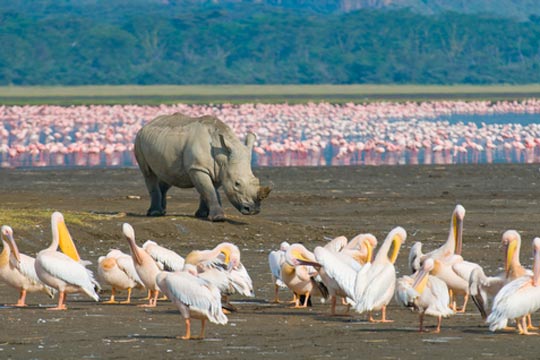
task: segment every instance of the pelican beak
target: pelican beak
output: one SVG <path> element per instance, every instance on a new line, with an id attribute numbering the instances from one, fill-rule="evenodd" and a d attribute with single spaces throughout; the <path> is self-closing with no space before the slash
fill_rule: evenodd
<path id="1" fill-rule="evenodd" d="M 462 244 L 463 224 L 463 220 L 460 216 L 455 216 L 453 222 L 455 242 L 455 247 L 454 251 L 456 255 L 461 255 L 462 249 Z"/>
<path id="2" fill-rule="evenodd" d="M 367 252 L 366 259 L 365 263 L 371 263 L 373 259 L 373 247 L 369 241 L 366 241 L 365 245 L 366 245 Z"/>
<path id="3" fill-rule="evenodd" d="M 417 275 L 413 284 L 413 288 L 420 294 L 422 294 L 427 284 L 429 272 L 424 269 L 420 269 Z"/>
<path id="4" fill-rule="evenodd" d="M 57 226 L 59 237 L 59 246 L 62 252 L 74 260 L 78 262 L 80 261 L 80 257 L 77 250 L 64 221 L 58 221 Z"/>
<path id="5" fill-rule="evenodd" d="M 533 275 L 533 284 L 534 286 L 538 286 L 538 284 L 540 276 L 540 253 L 539 249 L 535 248 L 534 251 L 534 256 Z"/>
<path id="6" fill-rule="evenodd" d="M 295 251 L 294 253 L 293 251 L 293 256 L 297 263 L 297 264 L 302 265 L 303 265 L 313 266 L 321 269 L 322 265 L 314 260 L 307 257 L 299 251 Z"/>
<path id="7" fill-rule="evenodd" d="M 222 249 L 221 252 L 224 256 L 225 257 L 224 262 L 227 266 L 228 271 L 229 270 L 231 269 L 233 265 L 231 261 L 231 251 L 227 248 L 226 247 Z"/>
<path id="8" fill-rule="evenodd" d="M 17 246 L 12 234 L 10 232 L 8 235 L 7 233 L 8 243 L 14 256 L 18 263 L 20 263 L 20 254 Z"/>
<path id="9" fill-rule="evenodd" d="M 511 241 L 510 243 L 506 245 L 506 249 L 505 268 L 507 278 L 510 272 L 512 260 L 516 251 L 517 243 L 516 241 Z"/>
<path id="10" fill-rule="evenodd" d="M 402 241 L 403 241 L 399 235 L 395 235 L 393 239 L 393 246 L 392 253 L 390 257 L 390 262 L 393 264 L 395 264 L 400 248 Z"/>

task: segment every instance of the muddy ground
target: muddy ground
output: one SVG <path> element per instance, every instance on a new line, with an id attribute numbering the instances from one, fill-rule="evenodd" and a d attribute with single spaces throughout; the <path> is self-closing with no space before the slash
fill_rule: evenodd
<path id="1" fill-rule="evenodd" d="M 224 240 L 236 243 L 242 251 L 242 260 L 254 280 L 256 295 L 253 299 L 234 297 L 239 311 L 230 315 L 226 326 L 210 324 L 204 341 L 184 341 L 174 338 L 184 332 L 183 322 L 177 310 L 167 301 L 160 302 L 155 310 L 128 305 L 104 305 L 74 294 L 68 297 L 69 310 L 62 312 L 45 311 L 56 302 L 41 294 L 28 294 L 29 308 L 1 307 L 0 358 L 36 359 L 209 358 L 228 359 L 279 358 L 372 358 L 387 359 L 458 358 L 538 358 L 538 337 L 489 332 L 473 305 L 469 305 L 466 313 L 445 320 L 440 334 L 419 334 L 417 315 L 391 303 L 388 316 L 396 321 L 388 324 L 370 324 L 362 313 L 330 318 L 328 305 L 317 301 L 307 310 L 290 309 L 286 304 L 271 305 L 273 290 L 266 257 L 281 241 L 302 242 L 310 249 L 324 243 L 324 236 L 344 235 L 350 238 L 361 232 L 372 232 L 381 241 L 389 230 L 398 225 L 403 226 L 409 235 L 397 261 L 398 273 L 407 274 L 406 260 L 409 248 L 414 241 L 423 241 L 425 251 L 437 247 L 446 239 L 452 210 L 458 202 L 466 207 L 463 254 L 466 259 L 480 263 L 489 275 L 501 268 L 503 259 L 500 241 L 502 232 L 511 228 L 519 230 L 523 236 L 522 263 L 531 266 L 531 239 L 540 233 L 540 173 L 538 165 L 502 165 L 440 166 L 305 168 L 256 169 L 263 182 L 273 181 L 274 190 L 257 216 L 243 216 L 226 203 L 227 222 L 213 223 L 193 218 L 199 199 L 194 190 L 171 189 L 167 217 L 145 218 L 148 200 L 142 177 L 136 169 L 106 170 L 66 170 L 52 171 L 0 170 L 0 223 L 11 222 L 21 251 L 33 255 L 50 243 L 50 212 L 62 211 L 82 257 L 94 263 L 112 247 L 128 251 L 128 245 L 121 235 L 121 223 L 128 222 L 134 226 L 139 244 L 150 238 L 184 255 L 193 249 L 210 248 Z M 0 283 L 0 303 L 14 303 L 18 293 Z M 136 292 L 136 303 L 142 303 L 143 292 Z M 435 326 L 435 318 L 428 318 L 428 325 Z M 194 320 L 194 331 L 198 332 L 199 322 Z M 282 299 L 291 296 L 285 291 L 281 291 Z M 109 295 L 108 288 L 101 296 L 106 299 Z M 536 314 L 533 319 L 538 325 L 540 317 Z"/>

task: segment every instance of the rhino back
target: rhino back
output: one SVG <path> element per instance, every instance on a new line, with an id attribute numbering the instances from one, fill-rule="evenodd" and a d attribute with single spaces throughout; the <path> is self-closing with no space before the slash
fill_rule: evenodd
<path id="1" fill-rule="evenodd" d="M 198 118 L 193 118 L 180 114 L 172 114 L 158 117 L 143 127 L 137 134 L 135 145 L 135 153 L 142 171 L 147 167 L 163 181 L 178 187 L 193 187 L 189 175 L 189 170 L 198 169 L 209 173 L 212 178 L 216 179 L 214 159 L 212 148 L 213 144 L 219 143 L 218 134 L 222 134 L 228 138 L 231 137 L 232 131 L 217 118 L 209 116 Z"/>

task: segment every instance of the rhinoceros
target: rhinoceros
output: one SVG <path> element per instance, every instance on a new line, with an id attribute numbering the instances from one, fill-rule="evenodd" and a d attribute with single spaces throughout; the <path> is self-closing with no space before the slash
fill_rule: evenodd
<path id="1" fill-rule="evenodd" d="M 252 148 L 256 137 L 253 133 L 248 133 L 244 145 L 238 139 L 230 128 L 216 117 L 210 116 L 192 118 L 180 113 L 175 114 L 159 116 L 141 128 L 136 136 L 134 152 L 140 169 L 144 177 L 152 201 L 146 216 L 161 216 L 166 214 L 166 193 L 173 186 L 181 188 L 196 188 L 200 195 L 199 207 L 195 214 L 196 217 L 207 218 L 212 221 L 224 221 L 224 214 L 218 189 L 221 185 L 229 201 L 244 215 L 259 214 L 261 200 L 267 197 L 271 190 L 268 186 L 262 187 L 252 172 L 251 165 Z"/>

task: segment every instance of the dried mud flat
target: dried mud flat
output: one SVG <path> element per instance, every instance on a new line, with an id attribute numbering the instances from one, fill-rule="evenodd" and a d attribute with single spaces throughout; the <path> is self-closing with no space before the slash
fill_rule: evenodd
<path id="1" fill-rule="evenodd" d="M 267 263 L 267 253 L 282 241 L 302 242 L 310 249 L 324 243 L 323 236 L 345 235 L 349 238 L 361 232 L 372 232 L 381 241 L 391 228 L 400 224 L 408 231 L 409 236 L 398 257 L 397 268 L 401 274 L 407 274 L 406 259 L 411 243 L 422 240 L 425 251 L 437 247 L 446 239 L 450 215 L 456 203 L 464 204 L 466 210 L 463 253 L 465 258 L 480 263 L 490 275 L 502 266 L 503 259 L 500 238 L 503 231 L 512 228 L 520 231 L 523 238 L 521 262 L 531 266 L 531 239 L 540 233 L 540 186 L 539 165 L 483 165 L 479 166 L 438 166 L 256 169 L 263 182 L 270 180 L 276 185 L 259 216 L 243 217 L 226 202 L 227 222 L 212 223 L 192 217 L 199 200 L 194 190 L 171 189 L 167 217 L 145 218 L 148 200 L 142 177 L 136 169 L 110 170 L 72 170 L 48 171 L 0 170 L 0 223 L 14 215 L 31 220 L 12 225 L 21 251 L 33 255 L 50 242 L 49 214 L 56 210 L 85 221 L 67 222 L 82 257 L 94 263 L 111 248 L 129 249 L 119 230 L 124 221 L 134 226 L 139 243 L 150 238 L 184 255 L 193 249 L 209 248 L 224 240 L 236 243 L 242 251 L 242 259 L 254 281 L 256 296 L 252 299 L 233 297 L 239 311 L 230 315 L 227 326 L 209 325 L 204 341 L 184 341 L 175 339 L 185 331 L 180 315 L 169 302 L 162 300 L 154 310 L 128 305 L 104 305 L 80 296 L 68 296 L 69 311 L 51 312 L 44 309 L 56 301 L 39 294 L 28 294 L 28 308 L 1 307 L 0 358 L 29 359 L 86 358 L 109 359 L 136 358 L 212 358 L 226 359 L 281 358 L 459 358 L 538 358 L 538 337 L 489 332 L 471 303 L 465 313 L 445 320 L 440 334 L 418 334 L 417 315 L 391 304 L 388 316 L 396 321 L 388 324 L 369 324 L 364 315 L 329 317 L 329 305 L 315 301 L 313 307 L 305 310 L 290 309 L 286 304 L 272 305 L 273 289 Z M 16 302 L 17 293 L 0 283 L 0 303 Z M 135 303 L 141 303 L 144 293 L 137 291 Z M 287 300 L 290 295 L 283 290 L 280 297 Z M 435 319 L 428 318 L 428 325 L 435 326 Z M 537 325 L 540 317 L 536 314 L 532 319 Z M 196 320 L 194 332 L 200 328 Z M 107 290 L 101 296 L 108 298 Z"/>

